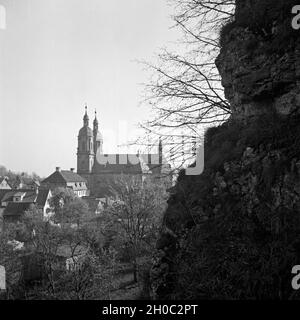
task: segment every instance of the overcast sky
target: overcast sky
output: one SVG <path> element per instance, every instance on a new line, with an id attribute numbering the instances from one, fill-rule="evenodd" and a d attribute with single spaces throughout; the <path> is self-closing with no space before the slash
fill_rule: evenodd
<path id="1" fill-rule="evenodd" d="M 172 10 L 164 0 L 4 0 L 0 0 L 0 4 L 6 8 L 6 29 L 0 31 L 0 163 L 11 170 L 33 172 L 46 176 L 53 172 L 56 166 L 68 169 L 76 166 L 77 134 L 83 123 L 84 103 L 88 104 L 91 125 L 94 117 L 94 109 L 97 108 L 100 129 L 104 136 L 104 152 L 127 152 L 127 149 L 117 149 L 117 145 L 135 136 L 135 125 L 149 116 L 147 108 L 139 107 L 142 96 L 142 88 L 139 84 L 147 81 L 149 75 L 135 60 L 155 61 L 156 53 L 163 47 L 173 46 L 179 35 L 176 30 L 171 29 L 172 23 L 170 17 Z M 123 133 L 127 126 L 128 134 Z"/>

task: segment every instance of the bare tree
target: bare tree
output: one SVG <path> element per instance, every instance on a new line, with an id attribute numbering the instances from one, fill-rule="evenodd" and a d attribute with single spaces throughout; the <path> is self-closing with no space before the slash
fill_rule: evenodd
<path id="1" fill-rule="evenodd" d="M 150 140 L 157 141 L 157 135 L 162 136 L 164 144 L 168 149 L 168 154 L 180 167 L 195 156 L 195 150 L 203 135 L 206 127 L 222 122 L 227 119 L 230 114 L 230 106 L 224 96 L 219 73 L 215 65 L 215 60 L 219 52 L 219 33 L 221 27 L 233 18 L 233 12 L 235 0 L 170 0 L 170 4 L 175 6 L 174 27 L 182 29 L 183 37 L 178 45 L 183 53 L 164 51 L 159 56 L 159 63 L 156 65 L 143 62 L 153 73 L 149 83 L 145 84 L 145 102 L 150 105 L 154 113 L 154 117 L 142 125 L 148 135 L 148 142 L 143 138 L 138 142 L 150 145 Z"/>
<path id="2" fill-rule="evenodd" d="M 32 292 L 32 287 L 26 287 L 27 294 L 27 298 L 36 298 L 47 297 L 63 299 L 76 299 L 78 300 L 108 297 L 113 287 L 112 279 L 114 271 L 115 256 L 113 251 L 107 250 L 97 251 L 97 256 L 93 247 L 91 247 L 91 239 L 94 235 L 87 234 L 89 223 L 94 223 L 93 220 L 75 228 L 68 224 L 55 225 L 50 221 L 45 221 L 40 217 L 34 209 L 26 212 L 23 221 L 25 228 L 27 244 L 30 244 L 31 252 L 34 259 L 27 263 L 34 263 L 41 271 L 41 276 L 45 281 L 38 280 L 39 285 Z M 75 220 L 77 220 L 78 211 L 74 211 Z"/>
<path id="3" fill-rule="evenodd" d="M 122 242 L 128 249 L 133 267 L 134 281 L 137 281 L 138 265 L 138 259 L 143 253 L 154 249 L 155 241 L 161 222 L 166 203 L 166 193 L 164 185 L 155 183 L 149 180 L 142 181 L 141 177 L 130 177 L 124 176 L 115 180 L 112 190 L 115 200 L 111 206 L 107 208 L 106 213 L 113 224 L 119 226 L 118 238 L 119 236 Z"/>

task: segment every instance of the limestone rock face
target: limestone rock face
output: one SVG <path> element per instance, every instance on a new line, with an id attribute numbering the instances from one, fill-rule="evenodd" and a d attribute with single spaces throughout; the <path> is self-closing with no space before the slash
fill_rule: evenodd
<path id="1" fill-rule="evenodd" d="M 300 103 L 300 53 L 299 32 L 292 29 L 291 23 L 292 19 L 291 8 L 297 2 L 292 0 L 276 1 L 238 0 L 234 20 L 224 27 L 221 37 L 222 49 L 216 61 L 216 64 L 222 77 L 222 84 L 225 89 L 225 95 L 231 105 L 234 118 L 245 118 L 266 113 L 273 110 L 283 115 L 288 115 L 295 112 L 299 113 Z"/>
<path id="2" fill-rule="evenodd" d="M 170 196 L 164 218 L 164 230 L 159 240 L 151 274 L 153 298 L 165 299 L 300 299 L 300 295 L 292 291 L 290 283 L 291 266 L 299 264 L 300 258 L 300 102 L 300 32 L 291 28 L 291 9 L 299 0 L 236 0 L 236 13 L 234 19 L 222 28 L 220 40 L 221 48 L 216 64 L 221 75 L 226 97 L 231 104 L 232 118 L 221 126 L 208 130 L 205 137 L 205 164 L 203 173 L 199 176 L 185 176 L 183 172 Z"/>

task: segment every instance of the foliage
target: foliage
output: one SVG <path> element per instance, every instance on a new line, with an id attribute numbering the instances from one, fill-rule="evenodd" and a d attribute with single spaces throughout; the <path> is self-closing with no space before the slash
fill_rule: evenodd
<path id="1" fill-rule="evenodd" d="M 90 217 L 89 213 L 89 209 L 87 203 L 80 198 L 75 195 L 73 191 L 68 189 L 62 188 L 58 188 L 54 190 L 53 195 L 49 202 L 54 212 L 53 220 L 57 223 L 61 223 L 63 224 L 67 223 L 71 224 L 75 224 L 78 226 L 85 220 Z"/>
<path id="2" fill-rule="evenodd" d="M 8 169 L 5 166 L 1 165 L 0 165 L 0 177 L 7 177 L 9 181 L 10 185 L 14 185 L 20 178 L 31 178 L 38 181 L 41 181 L 41 178 L 34 172 L 33 172 L 30 174 L 26 172 L 19 173 L 21 172 L 15 172 Z"/>
<path id="3" fill-rule="evenodd" d="M 70 224 L 55 225 L 51 220 L 45 221 L 33 211 L 28 211 L 25 216 L 22 222 L 26 231 L 26 247 L 28 251 L 28 256 L 33 258 L 24 263 L 35 264 L 35 272 L 37 272 L 37 277 L 33 278 L 34 282 L 29 282 L 24 279 L 25 296 L 29 299 L 93 299 L 108 298 L 112 286 L 111 281 L 111 277 L 114 271 L 115 258 L 115 254 L 113 250 L 102 250 L 99 248 L 95 249 L 95 244 L 97 237 L 97 230 L 90 228 L 90 224 L 94 221 L 86 221 L 77 228 L 73 228 Z M 66 268 L 67 259 L 70 267 Z M 42 273 L 39 278 L 39 269 Z M 77 210 L 74 215 L 77 216 Z"/>
<path id="4" fill-rule="evenodd" d="M 299 263 L 300 223 L 299 211 L 300 201 L 298 190 L 299 186 L 299 172 L 298 168 L 300 156 L 299 117 L 280 119 L 269 115 L 243 127 L 224 125 L 208 132 L 208 148 L 216 148 L 226 141 L 232 141 L 233 148 L 241 148 L 235 157 L 225 154 L 223 149 L 219 154 L 218 165 L 207 168 L 200 177 L 182 177 L 177 188 L 176 198 L 170 203 L 165 219 L 170 221 L 167 226 L 178 234 L 177 250 L 170 252 L 168 258 L 170 262 L 170 277 L 167 284 L 169 291 L 163 298 L 178 299 L 282 299 L 300 298 L 291 290 L 291 267 Z M 183 205 L 189 209 L 185 213 L 185 218 L 179 218 L 177 208 Z M 194 222 L 189 225 L 182 223 L 189 220 Z M 184 200 L 179 190 L 186 194 Z"/>
<path id="5" fill-rule="evenodd" d="M 91 215 L 79 199 L 66 189 L 59 189 L 54 192 L 51 202 L 55 215 L 46 221 L 35 206 L 27 211 L 20 222 L 6 226 L 7 233 L 0 240 L 0 262 L 5 265 L 8 271 L 9 298 L 30 299 L 62 299 L 66 300 L 99 299 L 111 299 L 119 285 L 118 274 L 118 258 L 122 249 L 127 250 L 130 259 L 137 258 L 133 253 L 135 248 L 131 245 L 127 233 L 121 231 L 120 223 L 115 229 L 116 219 L 105 215 L 97 216 Z M 132 190 L 136 195 L 134 202 L 134 208 L 150 210 L 150 199 L 152 209 L 160 209 L 159 199 L 153 202 L 149 197 L 154 197 L 154 193 L 148 185 L 148 195 L 145 188 L 144 193 L 139 191 L 140 184 L 131 184 Z M 143 241 L 148 244 L 142 247 L 138 254 L 149 254 L 150 246 L 154 245 L 158 227 L 159 219 L 148 219 L 154 224 L 143 223 L 145 231 Z M 8 244 L 8 239 L 18 239 L 24 243 L 24 251 L 15 251 Z M 139 211 L 138 215 L 140 220 L 144 221 L 144 212 Z M 107 237 L 110 231 L 116 239 L 110 241 Z M 143 196 L 138 203 L 137 193 Z M 159 195 L 163 196 L 162 188 Z M 14 283 L 10 281 L 14 276 Z M 121 186 L 117 183 L 114 187 Z M 115 203 L 116 208 L 121 208 Z M 151 215 L 149 210 L 146 215 Z"/>
<path id="6" fill-rule="evenodd" d="M 17 229 L 12 225 L 8 225 L 4 231 L 0 231 L 0 265 L 4 266 L 6 273 L 6 282 L 7 290 L 6 297 L 9 299 L 16 299 L 20 297 L 20 291 L 19 280 L 21 276 L 21 260 L 20 262 L 18 251 L 16 251 L 12 241 L 15 241 Z"/>
<path id="7" fill-rule="evenodd" d="M 163 212 L 166 205 L 166 188 L 163 182 L 160 184 L 147 179 L 142 181 L 141 177 L 129 177 L 124 176 L 116 180 L 112 192 L 116 200 L 112 205 L 108 207 L 105 214 L 107 218 L 111 223 L 111 227 L 106 229 L 106 232 L 110 233 L 114 243 L 119 249 L 123 247 L 127 253 L 127 257 L 134 267 L 134 278 L 137 282 L 138 261 L 138 257 L 147 254 L 153 250 L 155 245 L 155 241 L 161 224 Z"/>
<path id="8" fill-rule="evenodd" d="M 110 249 L 111 250 L 102 250 L 100 255 L 97 256 L 90 252 L 85 257 L 74 269 L 63 273 L 64 275 L 61 279 L 60 285 L 61 289 L 60 295 L 65 299 L 77 300 L 96 299 L 110 299 L 111 290 L 115 289 L 113 284 L 114 270 L 116 263 L 116 255 L 115 251 Z"/>

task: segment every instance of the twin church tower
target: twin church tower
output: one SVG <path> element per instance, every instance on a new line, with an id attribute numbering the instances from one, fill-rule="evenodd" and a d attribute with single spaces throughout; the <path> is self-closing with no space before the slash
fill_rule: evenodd
<path id="1" fill-rule="evenodd" d="M 93 122 L 93 131 L 89 126 L 89 118 L 87 112 L 87 105 L 85 108 L 85 114 L 83 118 L 83 127 L 80 129 L 78 137 L 77 162 L 77 170 L 78 174 L 87 174 L 91 173 L 93 168 L 97 152 L 103 153 L 103 138 L 99 130 L 99 125 L 96 110 L 95 113 L 95 118 Z"/>
<path id="2" fill-rule="evenodd" d="M 95 113 L 95 118 L 93 122 L 93 131 L 89 126 L 89 118 L 87 112 L 87 107 L 85 107 L 85 113 L 83 119 L 83 127 L 80 129 L 78 137 L 77 160 L 77 173 L 86 179 L 91 195 L 102 198 L 109 194 L 110 186 L 113 184 L 115 177 L 124 174 L 129 175 L 150 176 L 157 177 L 162 175 L 166 176 L 171 170 L 170 165 L 163 160 L 162 145 L 161 139 L 159 141 L 157 153 L 151 154 L 126 154 L 106 155 L 109 156 L 114 156 L 115 163 L 110 163 L 102 164 L 97 162 L 96 157 L 97 154 L 103 154 L 103 138 L 99 130 L 99 125 L 96 112 Z M 133 163 L 129 162 L 131 158 L 138 159 L 138 161 Z M 126 161 L 124 165 L 124 157 Z"/>

